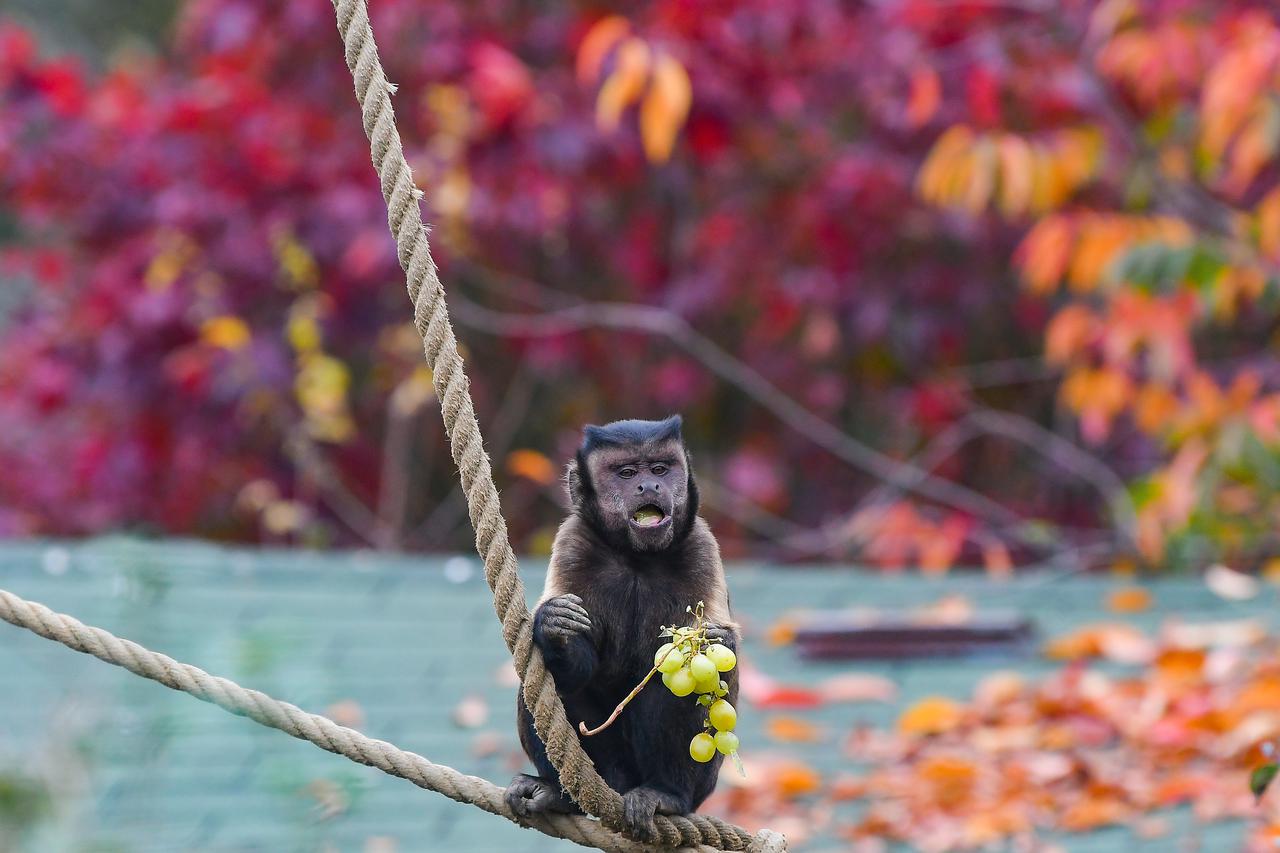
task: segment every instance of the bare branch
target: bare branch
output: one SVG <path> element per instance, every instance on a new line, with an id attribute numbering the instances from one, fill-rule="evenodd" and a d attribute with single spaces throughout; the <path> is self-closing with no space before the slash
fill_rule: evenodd
<path id="1" fill-rule="evenodd" d="M 491 310 L 456 295 L 451 300 L 458 322 L 482 332 L 511 337 L 546 337 L 595 328 L 623 329 L 663 336 L 678 345 L 718 376 L 743 390 L 793 429 L 839 458 L 877 478 L 941 503 L 1015 529 L 1027 524 L 1025 519 L 1006 507 L 970 489 L 891 458 L 843 432 L 791 398 L 754 369 L 692 328 L 682 317 L 663 308 L 623 303 L 590 303 L 538 314 L 512 314 Z"/>
<path id="2" fill-rule="evenodd" d="M 350 529 L 374 548 L 387 548 L 387 532 L 379 519 L 364 502 L 346 487 L 338 473 L 325 457 L 323 452 L 301 428 L 291 427 L 286 430 L 285 441 L 285 450 L 290 459 L 300 472 L 315 484 L 325 502 L 339 519 Z"/>

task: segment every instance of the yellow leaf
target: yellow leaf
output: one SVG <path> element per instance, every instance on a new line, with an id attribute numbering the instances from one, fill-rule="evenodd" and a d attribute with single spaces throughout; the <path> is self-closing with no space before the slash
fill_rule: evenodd
<path id="1" fill-rule="evenodd" d="M 1034 161 L 1031 146 L 1019 136 L 1012 134 L 1003 134 L 998 141 L 998 149 L 1000 164 L 1000 186 L 999 205 L 1002 213 L 1007 217 L 1017 216 L 1027 211 L 1031 203 L 1034 184 Z"/>
<path id="2" fill-rule="evenodd" d="M 676 138 L 687 117 L 692 102 L 692 92 L 690 80 L 683 66 L 676 59 L 664 54 L 655 63 L 649 88 L 640 108 L 640 132 L 646 155 L 650 162 L 661 163 L 669 159 Z"/>
<path id="3" fill-rule="evenodd" d="M 521 449 L 510 452 L 506 460 L 506 469 L 512 475 L 526 478 L 543 485 L 549 485 L 557 479 L 557 468 L 546 456 L 536 451 L 527 449 Z"/>
<path id="4" fill-rule="evenodd" d="M 288 500 L 278 500 L 270 503 L 263 509 L 262 520 L 264 525 L 269 532 L 275 535 L 283 535 L 295 532 L 305 524 L 311 515 L 307 506 L 296 501 Z"/>
<path id="5" fill-rule="evenodd" d="M 920 701 L 906 710 L 898 720 L 898 728 L 900 732 L 910 735 L 934 735 L 949 732 L 960 726 L 963 721 L 964 709 L 959 703 L 944 697 L 930 697 Z"/>
<path id="6" fill-rule="evenodd" d="M 963 207 L 973 214 L 979 214 L 991 199 L 995 184 L 998 166 L 996 146 L 990 139 L 984 137 L 972 148 L 972 169 L 962 201 Z"/>
<path id="7" fill-rule="evenodd" d="M 284 275 L 286 284 L 293 289 L 308 289 L 316 287 L 319 280 L 319 268 L 313 256 L 304 245 L 291 235 L 282 231 L 275 238 L 275 249 L 277 260 Z"/>
<path id="8" fill-rule="evenodd" d="M 1270 191 L 1257 206 L 1257 229 L 1259 246 L 1263 252 L 1272 257 L 1280 256 L 1280 187 Z"/>
<path id="9" fill-rule="evenodd" d="M 424 365 L 416 367 L 410 376 L 397 385 L 391 396 L 391 407 L 399 415 L 406 416 L 414 413 L 434 397 L 433 379 L 431 370 Z"/>
<path id="10" fill-rule="evenodd" d="M 617 67 L 606 79 L 597 97 L 596 110 L 597 125 L 603 130 L 612 131 L 617 127 L 623 111 L 640 97 L 649 71 L 650 50 L 646 43 L 639 38 L 631 37 L 624 42 L 619 50 Z"/>
<path id="11" fill-rule="evenodd" d="M 349 371 L 344 363 L 333 357 L 314 351 L 300 357 L 299 371 L 295 380 L 295 394 L 306 418 L 306 424 L 309 434 L 319 439 L 336 442 L 347 441 L 354 433 L 354 426 L 347 409 L 347 393 L 350 383 Z"/>
<path id="12" fill-rule="evenodd" d="M 630 23 L 619 15 L 610 15 L 602 18 L 592 25 L 583 38 L 578 48 L 576 60 L 576 74 L 578 81 L 584 85 L 589 85 L 597 79 L 606 56 L 630 31 Z"/>
<path id="13" fill-rule="evenodd" d="M 974 134 L 966 125 L 956 125 L 944 132 L 927 155 L 917 179 L 917 193 L 927 202 L 937 205 L 948 205 L 951 201 L 946 191 L 954 173 L 959 166 L 961 159 L 966 158 L 974 140 Z"/>
<path id="14" fill-rule="evenodd" d="M 223 315 L 209 320 L 202 324 L 200 334 L 202 341 L 208 345 L 232 351 L 240 349 L 246 345 L 251 339 L 251 332 L 247 324 L 238 317 L 230 315 Z"/>

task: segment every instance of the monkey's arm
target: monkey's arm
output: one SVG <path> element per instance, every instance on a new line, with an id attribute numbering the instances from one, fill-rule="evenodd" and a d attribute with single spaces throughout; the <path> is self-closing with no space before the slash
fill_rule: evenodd
<path id="1" fill-rule="evenodd" d="M 593 626 L 589 615 L 582 605 L 582 599 L 576 595 L 569 593 L 550 597 L 538 607 L 534 615 L 533 640 L 540 650 L 560 692 L 564 694 L 574 693 L 586 684 L 595 672 L 598 664 L 598 654 L 593 637 Z"/>

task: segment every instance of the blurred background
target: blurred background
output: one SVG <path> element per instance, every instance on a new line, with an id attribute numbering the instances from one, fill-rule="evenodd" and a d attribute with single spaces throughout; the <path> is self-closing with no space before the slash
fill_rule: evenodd
<path id="1" fill-rule="evenodd" d="M 1091 592 L 1048 659 L 1133 666 L 1171 722 L 1151 766 L 1192 756 L 1244 798 L 1183 783 L 1165 803 L 1231 803 L 1207 816 L 1256 816 L 1243 777 L 1280 730 L 1280 674 L 1268 667 L 1280 566 L 1280 360 L 1280 17 L 1271 3 L 1210 0 L 750 0 L 649 3 L 375 0 L 371 12 L 444 282 L 515 548 L 538 565 L 565 510 L 560 476 L 585 423 L 682 413 L 709 519 L 728 558 L 789 572 L 745 595 L 761 639 L 785 650 L 796 628 L 773 589 L 810 577 L 813 604 L 852 605 L 886 582 L 883 607 L 923 608 L 925 622 L 965 620 L 986 603 L 1051 614 L 1065 582 Z M 184 538 L 223 544 L 244 561 L 329 548 L 423 583 L 456 583 L 472 539 L 328 2 L 0 0 L 0 533 L 14 568 L 30 556 L 55 597 L 81 569 L 132 600 L 129 558 L 96 571 L 99 544 L 153 540 L 145 564 L 177 560 L 162 586 L 183 584 Z M 963 837 L 919 835 L 964 806 L 969 771 L 942 761 L 930 818 L 874 815 L 843 835 L 804 796 L 836 797 L 830 773 L 796 784 L 782 796 L 839 846 L 900 840 L 930 849 L 1022 836 L 1022 824 L 996 821 Z M 1075 829 L 1135 822 L 1154 802 L 1075 766 L 1038 768 L 1095 805 Z M 1105 717 L 1114 737 L 1132 706 L 1106 706 L 1077 679 L 1057 706 L 1028 685 L 995 696 Z M 1163 617 L 1247 618 L 1260 632 L 1165 635 Z M 818 762 L 823 736 L 786 719 L 765 735 Z M 0 812 L 36 813 L 0 776 Z M 154 849 L 242 849 L 187 839 Z M 840 668 L 805 670 L 801 682 L 837 677 Z M 911 703 L 870 690 L 896 714 Z M 913 580 L 855 575 L 852 565 Z M 1178 709 L 1193 682 L 1198 706 Z"/>

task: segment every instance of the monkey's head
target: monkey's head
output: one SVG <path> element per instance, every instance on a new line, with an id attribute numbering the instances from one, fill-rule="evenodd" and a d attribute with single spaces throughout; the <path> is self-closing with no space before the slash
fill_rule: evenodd
<path id="1" fill-rule="evenodd" d="M 623 420 L 602 426 L 586 425 L 577 457 L 568 468 L 568 491 L 575 511 L 614 547 L 644 552 L 660 552 L 685 539 L 697 514 L 698 493 L 681 433 L 681 417 L 673 416 L 661 421 Z"/>

